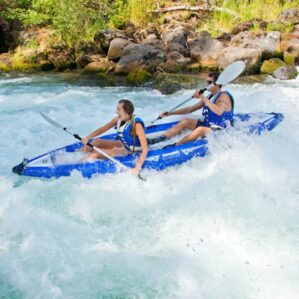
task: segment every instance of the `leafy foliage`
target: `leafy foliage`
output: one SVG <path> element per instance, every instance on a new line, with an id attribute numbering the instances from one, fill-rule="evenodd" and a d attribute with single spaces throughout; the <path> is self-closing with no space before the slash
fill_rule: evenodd
<path id="1" fill-rule="evenodd" d="M 159 15 L 150 14 L 148 11 L 156 8 L 157 3 L 166 7 L 179 5 L 183 3 L 191 5 L 204 5 L 209 2 L 213 6 L 221 7 L 234 12 L 240 17 L 237 18 L 226 11 L 219 11 L 209 14 L 205 21 L 201 23 L 199 30 L 205 29 L 216 35 L 221 33 L 230 31 L 236 23 L 249 20 L 260 19 L 268 21 L 272 21 L 276 20 L 279 13 L 286 7 L 297 6 L 299 0 L 208 0 L 182 0 L 180 1 L 160 0 L 52 0 L 0 0 L 0 5 L 1 15 L 8 18 L 19 18 L 25 26 L 46 25 L 56 30 L 58 38 L 62 42 L 75 47 L 80 40 L 90 40 L 99 29 L 104 28 L 124 28 L 128 23 L 132 23 L 137 26 L 144 26 L 149 22 L 159 22 L 161 19 Z M 285 24 L 281 25 L 269 24 L 267 30 L 272 30 L 280 26 L 277 30 L 288 31 L 292 30 L 292 24 Z"/>
<path id="2" fill-rule="evenodd" d="M 264 20 L 269 22 L 273 21 L 273 22 L 277 21 L 278 16 L 283 9 L 290 7 L 298 7 L 298 0 L 262 0 L 264 1 L 256 0 L 219 0 L 217 1 L 209 1 L 216 6 L 228 9 L 231 11 L 236 12 L 239 18 L 235 18 L 232 14 L 230 14 L 224 11 L 219 12 L 214 12 L 212 16 L 208 19 L 201 25 L 200 30 L 204 29 L 209 31 L 215 36 L 220 34 L 224 32 L 230 32 L 235 25 L 239 22 L 248 21 L 259 19 L 260 20 Z M 278 30 L 288 32 L 292 30 L 292 24 L 273 24 L 269 23 L 267 30 Z"/>
<path id="3" fill-rule="evenodd" d="M 107 20 L 105 13 L 107 6 L 107 0 L 33 0 L 28 0 L 26 9 L 23 5 L 16 3 L 16 7 L 9 6 L 7 9 L 7 17 L 20 19 L 25 26 L 38 25 L 47 25 L 57 30 L 63 42 L 69 45 L 76 45 L 77 41 L 84 39 L 88 40 L 93 37 L 93 36 L 98 29 L 106 24 Z"/>

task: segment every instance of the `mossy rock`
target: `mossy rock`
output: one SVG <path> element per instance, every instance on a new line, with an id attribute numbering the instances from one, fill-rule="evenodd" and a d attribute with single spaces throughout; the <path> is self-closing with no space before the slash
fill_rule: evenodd
<path id="1" fill-rule="evenodd" d="M 264 74 L 268 74 L 272 75 L 276 69 L 277 69 L 282 66 L 285 66 L 285 63 L 281 60 L 277 58 L 271 58 L 273 59 L 265 60 L 263 63 L 261 67 L 261 73 Z"/>
<path id="2" fill-rule="evenodd" d="M 92 62 L 86 65 L 82 71 L 83 74 L 93 74 L 104 73 L 115 66 L 115 63 L 112 62 L 105 59 L 101 60 L 103 61 Z"/>
<path id="3" fill-rule="evenodd" d="M 126 78 L 126 83 L 137 86 L 145 84 L 148 81 L 152 78 L 152 75 L 148 72 L 145 70 L 134 70 L 130 72 L 129 73 Z"/>
<path id="4" fill-rule="evenodd" d="M 196 86 L 197 81 L 194 76 L 193 78 L 191 75 L 181 74 L 164 73 L 160 72 L 162 73 L 157 73 L 154 79 L 153 86 L 154 88 L 159 90 L 160 91 L 164 94 L 171 94 L 183 88 L 195 88 Z"/>
<path id="5" fill-rule="evenodd" d="M 288 53 L 284 53 L 283 58 L 285 63 L 288 65 L 294 66 L 295 65 L 296 57 L 295 55 Z"/>
<path id="6" fill-rule="evenodd" d="M 116 76 L 112 74 L 101 73 L 101 72 L 96 75 L 96 76 L 98 80 L 98 85 L 102 87 L 111 86 L 115 86 L 124 85 L 125 81 L 125 77 L 120 76 Z"/>

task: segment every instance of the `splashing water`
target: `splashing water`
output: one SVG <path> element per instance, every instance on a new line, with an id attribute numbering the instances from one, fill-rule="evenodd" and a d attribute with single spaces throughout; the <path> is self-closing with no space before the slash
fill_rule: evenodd
<path id="1" fill-rule="evenodd" d="M 11 173 L 11 167 L 25 157 L 32 157 L 58 147 L 74 142 L 72 138 L 45 123 L 37 112 L 41 110 L 83 136 L 109 120 L 114 115 L 116 101 L 124 97 L 134 100 L 137 114 L 148 122 L 164 111 L 190 95 L 192 91 L 186 90 L 170 96 L 163 96 L 159 92 L 143 88 L 99 88 L 94 81 L 71 75 L 51 75 L 9 76 L 0 78 L 0 116 L 1 132 L 0 147 L 0 298 L 196 298 L 281 298 L 296 299 L 299 293 L 299 195 L 298 168 L 299 79 L 281 83 L 269 78 L 265 83 L 243 84 L 231 84 L 228 88 L 234 93 L 236 100 L 236 112 L 282 112 L 286 118 L 276 129 L 259 137 L 234 134 L 209 137 L 210 155 L 162 172 L 146 172 L 147 182 L 142 182 L 127 174 L 102 176 L 87 180 L 75 173 L 70 177 L 57 180 L 48 180 L 21 178 Z"/>

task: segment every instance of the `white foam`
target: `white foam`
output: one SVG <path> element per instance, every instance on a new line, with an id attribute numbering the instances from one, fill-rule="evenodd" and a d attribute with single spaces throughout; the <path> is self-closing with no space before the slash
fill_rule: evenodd
<path id="1" fill-rule="evenodd" d="M 13 290 L 21 293 L 23 298 L 97 298 L 101 297 L 148 298 L 297 298 L 299 270 L 298 214 L 299 210 L 298 185 L 298 148 L 299 144 L 298 121 L 298 80 L 280 82 L 270 79 L 264 84 L 232 84 L 228 87 L 236 96 L 236 112 L 283 112 L 285 120 L 274 130 L 262 136 L 247 136 L 237 133 L 209 137 L 210 154 L 204 158 L 197 158 L 185 164 L 160 172 L 143 172 L 148 181 L 143 182 L 126 173 L 96 177 L 90 180 L 83 179 L 79 173 L 73 173 L 71 177 L 57 180 L 25 179 L 11 174 L 11 167 L 25 157 L 31 157 L 75 141 L 71 137 L 45 123 L 37 111 L 42 110 L 74 132 L 83 136 L 111 119 L 115 112 L 115 104 L 120 97 L 132 98 L 136 105 L 136 112 L 148 123 L 160 113 L 189 96 L 192 91 L 186 90 L 167 97 L 145 88 L 101 88 L 73 85 L 59 77 L 27 77 L 7 84 L 0 80 L 1 93 L 0 184 L 0 281 L 4 281 L 6 295 Z"/>

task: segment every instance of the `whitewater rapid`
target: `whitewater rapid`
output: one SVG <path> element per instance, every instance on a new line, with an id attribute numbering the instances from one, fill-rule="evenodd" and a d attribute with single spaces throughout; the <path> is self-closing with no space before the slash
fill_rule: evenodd
<path id="1" fill-rule="evenodd" d="M 192 95 L 192 90 L 184 90 L 168 97 L 148 88 L 134 88 L 122 87 L 100 88 L 94 80 L 70 74 L 48 74 L 44 75 L 1 75 L 0 80 L 0 252 L 0 298 L 72 298 L 81 299 L 104 298 L 185 298 L 224 299 L 228 298 L 297 299 L 299 292 L 299 129 L 299 79 L 283 82 L 268 78 L 262 83 L 230 84 L 227 88 L 236 96 L 236 112 L 282 112 L 286 118 L 274 130 L 261 136 L 232 134 L 218 138 L 209 136 L 210 154 L 204 158 L 197 158 L 183 165 L 160 172 L 146 172 L 147 182 L 142 182 L 126 173 L 85 179 L 77 173 L 67 178 L 48 180 L 21 178 L 11 173 L 11 168 L 25 157 L 31 158 L 52 149 L 74 142 L 73 138 L 46 124 L 37 111 L 42 111 L 67 126 L 71 130 L 84 136 L 113 117 L 117 100 L 124 98 L 132 99 L 136 107 L 136 113 L 148 123 L 163 111 Z"/>

